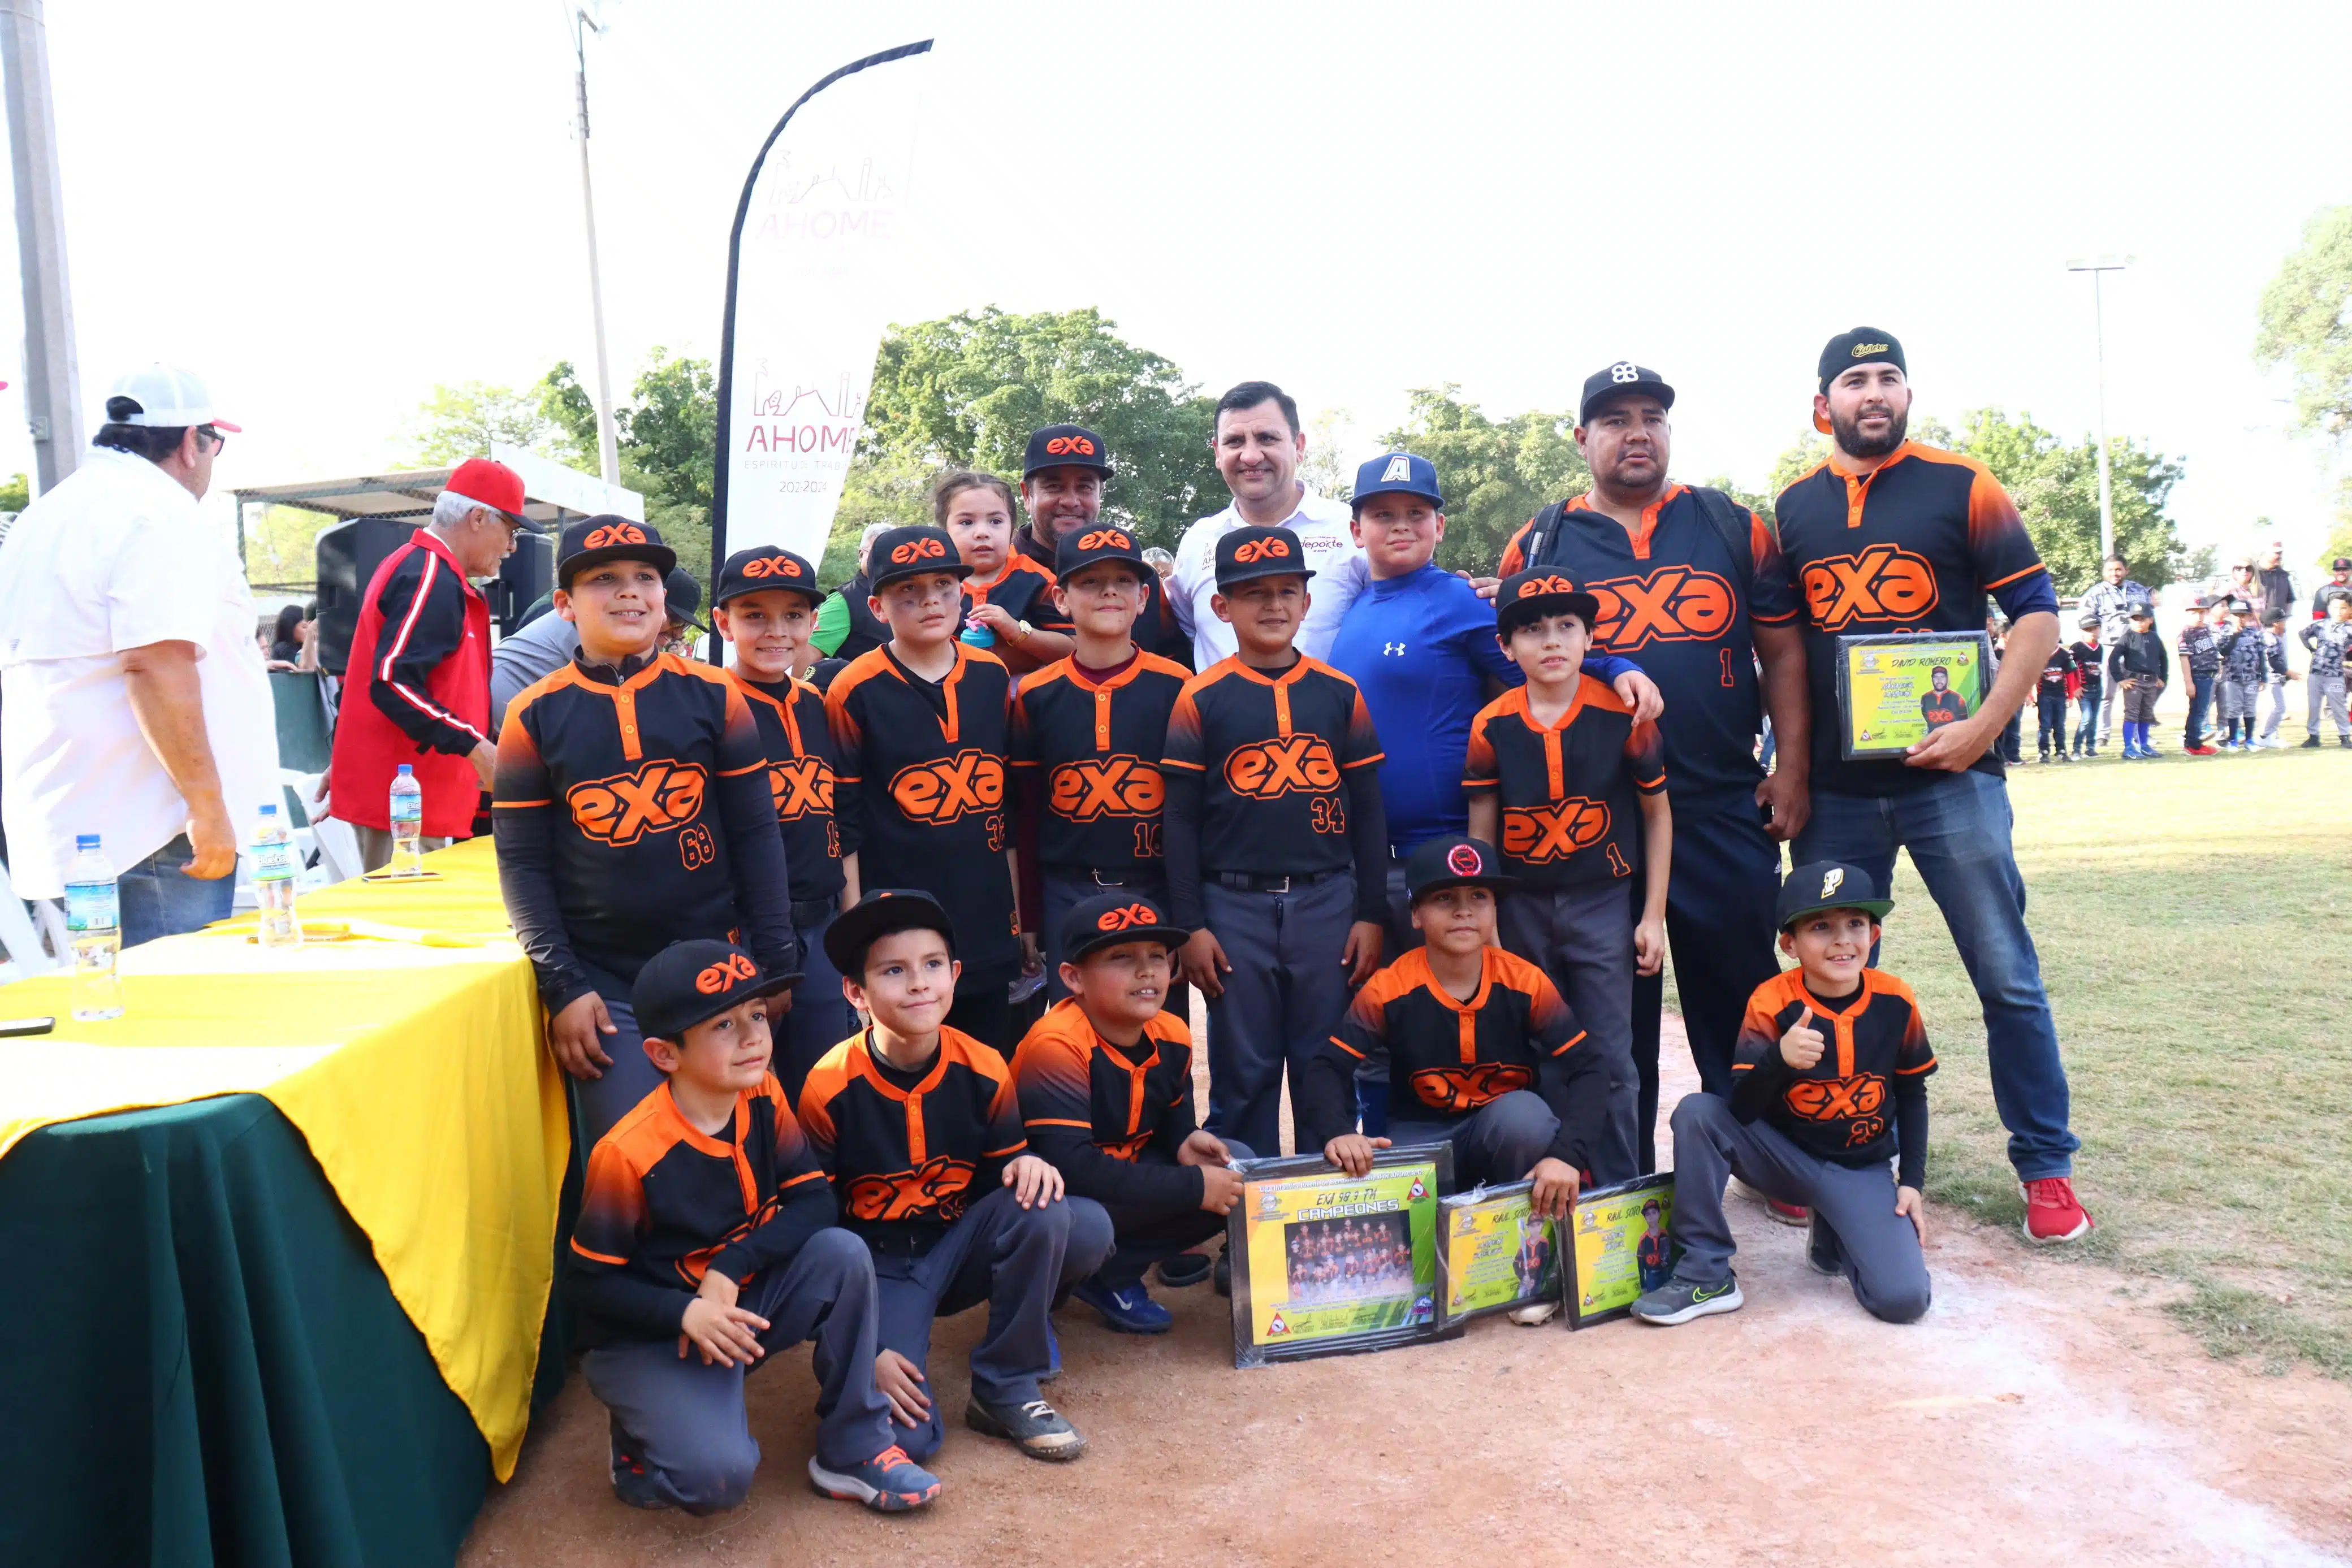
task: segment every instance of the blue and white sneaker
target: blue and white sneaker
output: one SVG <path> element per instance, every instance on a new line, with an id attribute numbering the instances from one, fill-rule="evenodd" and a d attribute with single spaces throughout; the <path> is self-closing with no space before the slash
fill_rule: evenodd
<path id="1" fill-rule="evenodd" d="M 1140 1282 L 1120 1290 L 1110 1290 L 1091 1280 L 1077 1284 L 1073 1291 L 1074 1296 L 1097 1311 L 1113 1331 L 1135 1334 L 1158 1334 L 1167 1333 L 1172 1327 L 1172 1316 L 1168 1310 L 1152 1300 Z"/>
<path id="2" fill-rule="evenodd" d="M 913 1462 L 903 1449 L 894 1445 L 870 1459 L 841 1470 L 827 1469 L 813 1455 L 807 1466 L 813 1489 L 821 1494 L 839 1500 L 856 1501 L 876 1511 L 908 1511 L 927 1505 L 935 1500 L 942 1488 L 934 1475 Z"/>

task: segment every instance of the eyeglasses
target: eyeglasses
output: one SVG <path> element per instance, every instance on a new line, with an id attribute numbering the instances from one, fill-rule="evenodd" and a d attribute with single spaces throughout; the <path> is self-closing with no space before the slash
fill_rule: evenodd
<path id="1" fill-rule="evenodd" d="M 213 454 L 216 455 L 226 446 L 226 435 L 212 425 L 201 425 L 196 428 L 199 434 L 213 443 Z"/>

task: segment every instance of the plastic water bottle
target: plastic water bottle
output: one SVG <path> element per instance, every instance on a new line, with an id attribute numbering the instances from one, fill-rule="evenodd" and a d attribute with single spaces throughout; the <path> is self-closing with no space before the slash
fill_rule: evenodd
<path id="1" fill-rule="evenodd" d="M 116 963 L 121 942 L 116 873 L 101 850 L 99 834 L 77 835 L 77 856 L 68 871 L 65 892 L 66 915 L 71 956 L 71 1014 L 76 1020 L 93 1021 L 119 1018 L 123 1012 Z"/>
<path id="2" fill-rule="evenodd" d="M 393 842 L 392 854 L 386 870 L 394 876 L 414 876 L 422 874 L 422 792 L 410 764 L 400 764 L 389 790 L 389 823 Z"/>
<path id="3" fill-rule="evenodd" d="M 260 945 L 266 947 L 289 947 L 300 945 L 302 936 L 296 908 L 298 870 L 292 837 L 280 819 L 276 804 L 264 804 L 250 847 Z"/>

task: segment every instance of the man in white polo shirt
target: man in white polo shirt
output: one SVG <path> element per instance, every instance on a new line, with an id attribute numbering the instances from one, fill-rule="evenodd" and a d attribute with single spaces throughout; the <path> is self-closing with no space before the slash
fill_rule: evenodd
<path id="1" fill-rule="evenodd" d="M 1180 629 L 1192 641 L 1196 669 L 1203 671 L 1238 651 L 1233 628 L 1213 613 L 1216 544 L 1227 531 L 1243 525 L 1287 527 L 1297 536 L 1313 575 L 1308 583 L 1310 605 L 1296 643 L 1307 656 L 1326 661 L 1341 619 L 1369 580 L 1369 567 L 1351 533 L 1352 513 L 1348 504 L 1320 497 L 1297 477 L 1306 444 L 1295 400 L 1272 382 L 1253 380 L 1234 387 L 1218 401 L 1211 444 L 1216 465 L 1234 500 L 1226 509 L 1191 524 L 1179 544 L 1169 601 Z"/>
<path id="2" fill-rule="evenodd" d="M 280 797 L 273 701 L 254 634 L 256 613 L 239 561 L 198 508 L 231 424 L 216 417 L 205 387 L 193 374 L 155 364 L 115 382 L 91 453 L 79 470 L 31 504 L 0 544 L 0 791 L 13 885 L 24 897 L 61 897 L 77 835 L 96 832 L 118 873 L 123 945 L 193 929 L 230 914 L 240 827 Z"/>

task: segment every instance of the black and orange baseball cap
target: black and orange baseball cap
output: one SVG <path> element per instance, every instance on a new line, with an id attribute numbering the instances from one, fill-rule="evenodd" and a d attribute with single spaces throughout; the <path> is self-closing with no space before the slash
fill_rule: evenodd
<path id="1" fill-rule="evenodd" d="M 1276 576 L 1312 577 L 1298 536 L 1287 527 L 1241 526 L 1229 530 L 1215 545 L 1215 580 L 1219 591 L 1244 581 Z"/>
<path id="2" fill-rule="evenodd" d="M 1057 948 L 1062 961 L 1076 964 L 1098 949 L 1131 942 L 1153 941 L 1172 949 L 1185 945 L 1191 933 L 1171 922 L 1160 903 L 1126 890 L 1112 890 L 1078 902 L 1065 918 Z"/>
<path id="3" fill-rule="evenodd" d="M 814 570 L 803 557 L 777 546 L 760 546 L 731 553 L 721 566 L 712 601 L 714 608 L 727 603 L 730 599 L 753 592 L 781 591 L 802 594 L 814 607 L 824 601 L 826 592 L 817 585 Z"/>
<path id="4" fill-rule="evenodd" d="M 877 593 L 888 582 L 908 577 L 931 572 L 949 572 L 960 578 L 970 576 L 971 569 L 962 562 L 953 540 L 945 529 L 932 525 L 896 527 L 877 537 L 868 551 L 868 580 Z"/>
<path id="5" fill-rule="evenodd" d="M 877 889 L 866 892 L 857 904 L 834 918 L 824 936 L 824 952 L 840 974 L 856 978 L 863 976 L 865 957 L 873 944 L 884 936 L 905 930 L 932 930 L 941 935 L 952 957 L 956 946 L 952 924 L 943 906 L 929 893 L 909 889 Z"/>
<path id="6" fill-rule="evenodd" d="M 635 983 L 631 1000 L 641 1034 L 675 1042 L 689 1029 L 745 1002 L 792 988 L 803 980 L 802 973 L 765 974 L 746 950 L 731 943 L 714 939 L 690 939 L 672 943 L 644 965 Z"/>
<path id="7" fill-rule="evenodd" d="M 1484 886 L 1498 892 L 1517 884 L 1517 879 L 1507 872 L 1493 843 L 1463 835 L 1445 835 L 1426 841 L 1411 852 L 1405 867 L 1410 903 L 1416 904 L 1430 894 L 1456 885 Z"/>
<path id="8" fill-rule="evenodd" d="M 1553 614 L 1575 614 L 1581 618 L 1589 632 L 1597 622 L 1599 604 L 1597 596 L 1579 589 L 1572 580 L 1556 570 L 1539 567 L 1527 570 L 1506 578 L 1499 586 L 1496 599 L 1498 633 L 1507 638 L 1517 626 Z"/>
<path id="9" fill-rule="evenodd" d="M 612 559 L 633 559 L 646 562 L 666 576 L 677 566 L 676 553 L 663 542 L 656 528 L 611 513 L 586 517 L 565 527 L 560 537 L 555 576 L 557 586 L 567 588 L 579 571 Z"/>
<path id="10" fill-rule="evenodd" d="M 1072 423 L 1043 426 L 1029 436 L 1024 455 L 1023 479 L 1045 469 L 1070 466 L 1090 469 L 1107 477 L 1114 472 L 1106 442 L 1096 432 Z"/>
<path id="11" fill-rule="evenodd" d="M 1157 576 L 1144 559 L 1133 533 L 1121 525 L 1101 523 L 1064 532 L 1057 543 L 1055 566 L 1057 578 L 1064 580 L 1090 566 L 1106 561 L 1123 565 L 1139 580 L 1150 582 Z"/>

